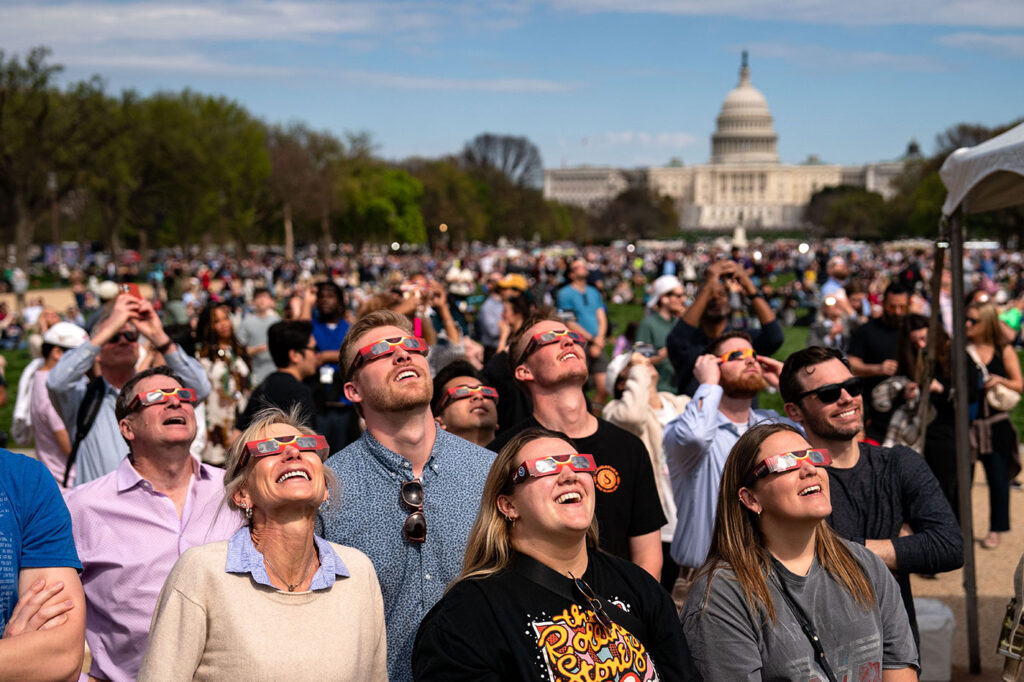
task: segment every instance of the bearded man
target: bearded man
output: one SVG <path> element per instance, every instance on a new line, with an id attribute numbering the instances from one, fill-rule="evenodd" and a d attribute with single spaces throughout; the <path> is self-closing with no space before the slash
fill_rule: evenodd
<path id="1" fill-rule="evenodd" d="M 344 372 L 344 394 L 367 424 L 362 436 L 326 461 L 342 486 L 330 499 L 338 501 L 320 513 L 317 527 L 324 539 L 360 549 L 372 560 L 382 589 L 386 622 L 389 680 L 411 681 L 413 641 L 420 622 L 461 570 L 468 536 L 477 514 L 484 484 L 494 456 L 492 452 L 443 430 L 434 420 L 430 407 L 433 390 L 424 339 L 415 337 L 409 318 L 385 309 L 363 316 L 351 327 L 339 350 L 339 371 Z"/>
<path id="2" fill-rule="evenodd" d="M 677 523 L 671 549 L 672 558 L 681 568 L 680 578 L 687 584 L 706 558 L 710 545 L 723 466 L 732 447 L 745 431 L 759 422 L 789 421 L 772 410 L 752 409 L 752 402 L 758 393 L 769 386 L 777 388 L 783 363 L 755 354 L 749 334 L 733 330 L 716 338 L 696 361 L 693 372 L 700 384 L 681 415 L 665 426 L 663 445 L 677 509 Z"/>

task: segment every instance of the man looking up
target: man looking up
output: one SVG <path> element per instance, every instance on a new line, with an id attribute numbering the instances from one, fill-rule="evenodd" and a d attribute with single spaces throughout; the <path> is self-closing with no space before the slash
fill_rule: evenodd
<path id="1" fill-rule="evenodd" d="M 540 426 L 565 433 L 574 440 L 579 452 L 593 455 L 598 468 L 594 476 L 596 495 L 596 516 L 600 530 L 599 537 L 601 549 L 636 563 L 659 581 L 662 561 L 660 529 L 666 522 L 660 503 L 651 462 L 644 444 L 637 436 L 589 413 L 583 389 L 587 381 L 586 343 L 579 334 L 566 327 L 550 309 L 543 309 L 530 316 L 510 339 L 510 364 L 519 387 L 532 398 L 533 415 L 528 419 L 505 432 L 487 447 L 497 453 L 516 433 L 530 426 Z"/>
<path id="2" fill-rule="evenodd" d="M 424 339 L 414 337 L 409 319 L 393 311 L 384 310 L 365 315 L 353 325 L 339 351 L 345 394 L 365 419 L 366 430 L 361 437 L 326 462 L 343 484 L 339 501 L 320 513 L 318 524 L 327 540 L 361 549 L 373 561 L 382 588 L 388 643 L 388 675 L 391 682 L 411 682 L 413 641 L 421 620 L 461 570 L 468 536 L 477 515 L 484 482 L 495 455 L 438 427 L 430 410 L 432 387 Z"/>
<path id="3" fill-rule="evenodd" d="M 275 301 L 269 289 L 261 287 L 254 290 L 252 299 L 253 311 L 243 317 L 237 332 L 239 342 L 244 345 L 252 360 L 251 387 L 259 386 L 276 368 L 268 348 L 268 331 L 270 326 L 281 319 L 275 309 Z"/>
<path id="4" fill-rule="evenodd" d="M 683 284 L 673 275 L 662 275 L 651 284 L 651 296 L 647 306 L 650 311 L 639 323 L 636 334 L 636 342 L 651 344 L 657 353 L 650 358 L 657 368 L 659 376 L 657 390 L 674 393 L 678 390 L 675 371 L 669 358 L 666 343 L 669 334 L 685 310 Z"/>
<path id="5" fill-rule="evenodd" d="M 303 420 L 312 427 L 315 414 L 313 391 L 304 381 L 315 374 L 319 363 L 316 342 L 312 335 L 312 324 L 307 321 L 290 320 L 277 322 L 269 328 L 267 333 L 269 353 L 278 369 L 254 390 L 243 413 L 236 422 L 237 432 L 246 429 L 259 411 L 268 407 L 276 407 L 288 414 L 294 405 L 300 405 Z"/>
<path id="6" fill-rule="evenodd" d="M 165 365 L 140 372 L 125 383 L 117 399 L 116 414 L 121 435 L 128 444 L 129 453 L 115 471 L 71 490 L 66 496 L 76 546 L 81 560 L 87 612 L 86 640 L 92 653 L 91 677 L 113 681 L 136 679 L 147 642 L 150 623 L 163 582 L 180 555 L 193 546 L 228 539 L 241 525 L 241 516 L 224 505 L 223 470 L 200 462 L 188 451 L 197 431 L 194 410 L 196 395 Z"/>
<path id="7" fill-rule="evenodd" d="M 435 377 L 431 407 L 434 418 L 442 429 L 483 447 L 493 440 L 497 427 L 497 412 L 498 394 L 496 389 L 485 385 L 481 374 L 467 360 L 455 360 L 440 370 Z"/>
<path id="8" fill-rule="evenodd" d="M 681 414 L 665 427 L 663 445 L 677 509 L 677 523 L 671 551 L 685 584 L 691 582 L 696 569 L 702 566 L 710 547 L 722 472 L 728 454 L 741 435 L 752 426 L 761 422 L 781 421 L 782 417 L 772 410 L 752 409 L 753 400 L 760 391 L 770 386 L 777 386 L 782 363 L 755 354 L 749 334 L 732 330 L 716 338 L 696 360 L 694 374 L 699 386 Z"/>
<path id="9" fill-rule="evenodd" d="M 567 274 L 569 283 L 557 292 L 557 306 L 560 311 L 571 312 L 575 317 L 575 322 L 570 323 L 571 328 L 580 333 L 587 342 L 587 361 L 589 373 L 593 378 L 596 391 L 595 402 L 602 405 L 607 398 L 605 380 L 607 361 L 604 352 L 608 326 L 604 302 L 600 291 L 595 287 L 588 284 L 589 269 L 585 260 L 576 258 L 571 264 Z"/>
<path id="10" fill-rule="evenodd" d="M 749 307 L 759 320 L 762 329 L 750 332 L 752 347 L 758 356 L 767 357 L 779 349 L 784 341 L 783 330 L 774 313 L 744 269 L 732 260 L 719 260 L 709 265 L 705 272 L 705 281 L 692 304 L 675 325 L 666 340 L 668 353 L 676 372 L 679 393 L 693 396 L 699 382 L 695 377 L 695 362 L 710 342 L 729 330 L 729 319 L 732 313 L 729 285 L 736 284 L 747 299 Z"/>
<path id="11" fill-rule="evenodd" d="M 862 544 L 879 556 L 895 574 L 915 638 L 918 632 L 909 576 L 913 573 L 933 574 L 959 568 L 963 562 L 962 538 L 955 516 L 925 460 L 911 449 L 901 446 L 887 448 L 856 441 L 862 427 L 862 383 L 853 376 L 845 359 L 838 350 L 813 346 L 793 353 L 786 361 L 780 378 L 780 388 L 788 417 L 804 427 L 808 443 L 814 447 L 828 449 L 832 459 L 829 473 L 832 509 L 828 522 L 840 536 Z"/>
<path id="12" fill-rule="evenodd" d="M 873 389 L 886 378 L 895 375 L 898 364 L 896 359 L 900 333 L 900 326 L 907 312 L 909 301 L 909 293 L 903 285 L 897 282 L 889 285 L 884 292 L 882 304 L 883 312 L 881 317 L 872 319 L 858 327 L 853 333 L 848 346 L 848 361 L 853 374 L 864 379 L 863 392 L 870 396 Z M 891 413 L 878 412 L 872 409 L 870 399 L 864 405 L 864 419 L 865 435 L 880 444 L 884 439 Z"/>
<path id="13" fill-rule="evenodd" d="M 315 285 L 315 304 L 311 313 L 313 332 L 318 350 L 317 355 L 319 373 L 314 389 L 314 398 L 317 408 L 317 431 L 326 437 L 333 451 L 339 450 L 348 444 L 350 431 L 355 425 L 352 421 L 358 419 L 349 403 L 342 393 L 342 382 L 334 380 L 338 369 L 339 350 L 349 329 L 349 324 L 345 317 L 345 298 L 342 289 L 335 282 L 327 280 Z"/>
<path id="14" fill-rule="evenodd" d="M 100 402 L 95 419 L 81 443 L 76 454 L 76 485 L 86 483 L 117 469 L 127 451 L 115 415 L 115 406 L 120 390 L 136 373 L 135 366 L 139 356 L 138 339 L 140 334 L 148 339 L 152 349 L 162 354 L 167 364 L 182 380 L 183 386 L 195 389 L 197 401 L 204 401 L 211 391 L 211 385 L 200 363 L 182 351 L 166 333 L 151 302 L 123 292 L 101 313 L 89 342 L 64 353 L 46 378 L 47 391 L 74 444 L 79 410 L 89 406 L 83 406 L 89 384 L 88 373 L 95 361 L 99 363 L 100 373 L 98 391 L 90 395 Z"/>

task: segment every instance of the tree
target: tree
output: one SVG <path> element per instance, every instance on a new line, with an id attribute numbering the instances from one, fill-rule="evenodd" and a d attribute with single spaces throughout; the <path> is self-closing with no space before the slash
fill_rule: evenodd
<path id="1" fill-rule="evenodd" d="M 835 198 L 827 208 L 822 222 L 827 234 L 851 236 L 855 238 L 864 239 L 880 238 L 883 234 L 882 227 L 886 219 L 885 208 L 885 201 L 879 193 L 863 190 L 848 192 Z"/>
<path id="2" fill-rule="evenodd" d="M 405 162 L 404 166 L 422 184 L 423 192 L 419 205 L 426 226 L 428 242 L 432 243 L 439 233 L 439 225 L 447 225 L 449 239 L 456 244 L 464 244 L 470 241 L 484 239 L 487 226 L 487 213 L 472 178 L 459 167 L 455 159 L 450 157 L 434 160 L 413 159 Z"/>
<path id="3" fill-rule="evenodd" d="M 28 246 L 33 240 L 36 224 L 50 209 L 53 203 L 62 201 L 75 190 L 91 160 L 119 134 L 120 130 L 109 118 L 109 101 L 98 78 L 71 84 L 63 92 L 53 85 L 54 78 L 62 70 L 62 66 L 46 63 L 51 53 L 47 48 L 38 47 L 31 50 L 23 62 L 16 56 L 8 57 L 0 49 L 0 202 L 6 205 L 0 213 L 5 222 L 0 228 L 16 248 L 16 260 L 23 269 L 28 265 Z"/>
<path id="4" fill-rule="evenodd" d="M 464 146 L 462 158 L 467 169 L 472 174 L 494 170 L 505 176 L 510 182 L 519 187 L 539 187 L 543 180 L 543 166 L 540 154 L 536 146 L 525 137 L 485 133 L 478 136 Z"/>
<path id="5" fill-rule="evenodd" d="M 423 193 L 423 188 L 419 181 L 406 171 L 374 160 L 367 160 L 356 163 L 339 181 L 339 194 L 342 204 L 338 221 L 343 235 L 352 243 L 358 245 L 368 240 L 420 244 L 426 242 L 426 231 L 418 203 Z"/>
<path id="6" fill-rule="evenodd" d="M 679 219 L 673 200 L 669 197 L 656 195 L 646 188 L 634 187 L 623 191 L 610 202 L 593 218 L 591 232 L 594 237 L 601 240 L 648 238 L 672 235 L 678 232 Z"/>

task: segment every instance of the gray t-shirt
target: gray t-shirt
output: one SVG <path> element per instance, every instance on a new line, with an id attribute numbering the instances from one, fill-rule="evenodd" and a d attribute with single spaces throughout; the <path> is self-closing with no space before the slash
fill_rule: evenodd
<path id="1" fill-rule="evenodd" d="M 703 606 L 708 579 L 706 575 L 694 583 L 680 617 L 693 661 L 705 680 L 824 681 L 828 679 L 817 663 L 813 648 L 782 593 L 778 581 L 784 579 L 794 602 L 801 608 L 818 635 L 832 671 L 839 680 L 881 681 L 883 670 L 919 666 L 917 652 L 897 583 L 879 558 L 864 547 L 843 541 L 864 569 L 875 593 L 877 608 L 866 611 L 815 559 L 806 577 L 795 575 L 775 560 L 768 584 L 778 620 L 767 623 L 762 607 L 752 612 L 731 569 L 715 570 L 707 606 Z"/>
<path id="2" fill-rule="evenodd" d="M 268 336 L 267 332 L 269 327 L 280 320 L 279 314 L 271 310 L 266 316 L 262 317 L 253 313 L 244 316 L 237 331 L 237 337 L 240 343 L 247 347 L 266 345 Z M 252 355 L 252 373 L 250 379 L 250 388 L 255 388 L 260 384 L 271 374 L 276 371 L 276 367 L 268 350 Z"/>

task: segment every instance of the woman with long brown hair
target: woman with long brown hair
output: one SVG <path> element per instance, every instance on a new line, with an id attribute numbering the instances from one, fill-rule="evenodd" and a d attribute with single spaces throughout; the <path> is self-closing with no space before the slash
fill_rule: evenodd
<path id="1" fill-rule="evenodd" d="M 232 443 L 237 418 L 245 409 L 250 392 L 249 377 L 251 370 L 251 360 L 244 346 L 238 341 L 230 315 L 231 307 L 224 303 L 211 303 L 200 312 L 197 328 L 198 347 L 197 352 L 198 358 L 210 381 L 212 390 L 206 401 L 206 443 L 202 457 L 204 461 L 219 466 L 224 465 L 229 447 Z"/>
<path id="2" fill-rule="evenodd" d="M 888 682 L 917 681 L 918 656 L 899 589 L 882 560 L 863 547 L 839 538 L 824 521 L 831 512 L 827 450 L 813 450 L 798 430 L 784 423 L 757 425 L 746 432 L 734 446 L 724 466 L 709 556 L 690 592 L 681 619 L 693 662 L 704 680 L 821 680 L 866 679 Z"/>
<path id="3" fill-rule="evenodd" d="M 1000 534 L 1009 531 L 1010 482 L 1020 470 L 1017 435 L 1007 411 L 998 410 L 988 402 L 988 393 L 1001 386 L 1021 394 L 1024 387 L 1019 359 L 1012 345 L 1007 343 L 1000 324 L 997 307 L 989 302 L 970 303 L 966 311 L 967 350 L 973 361 L 970 366 L 969 382 L 973 385 L 981 384 L 981 393 L 977 402 L 978 407 L 972 428 L 978 456 L 984 467 L 989 488 L 990 518 L 989 533 L 980 543 L 984 549 L 995 549 L 1000 543 Z"/>
<path id="4" fill-rule="evenodd" d="M 694 679 L 685 654 L 685 646 L 672 601 L 659 584 L 640 567 L 599 550 L 594 512 L 596 467 L 592 456 L 578 453 L 571 439 L 561 433 L 535 427 L 517 434 L 498 454 L 486 480 L 479 513 L 468 540 L 463 572 L 419 626 L 413 657 L 413 669 L 416 680 L 517 681 L 530 679 L 655 680 Z"/>

